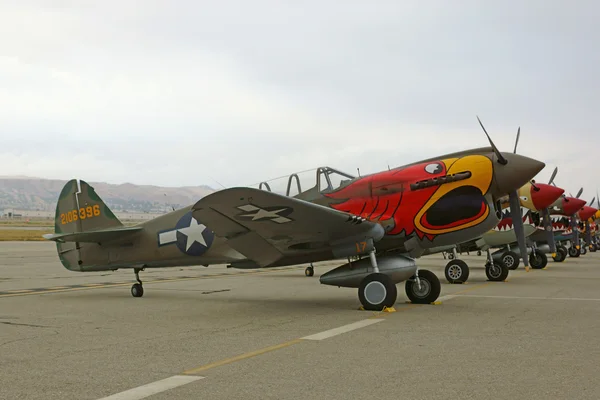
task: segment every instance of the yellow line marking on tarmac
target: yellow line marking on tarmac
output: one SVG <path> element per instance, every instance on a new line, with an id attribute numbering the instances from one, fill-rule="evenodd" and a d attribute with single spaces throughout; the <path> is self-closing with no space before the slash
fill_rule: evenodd
<path id="1" fill-rule="evenodd" d="M 207 364 L 203 366 L 185 371 L 184 370 L 183 374 L 188 375 L 194 375 L 198 373 L 206 370 L 240 361 L 283 348 L 288 347 L 303 341 L 302 339 L 295 339 L 290 341 L 275 345 L 267 347 L 254 351 L 242 354 L 234 357 L 223 359 L 223 360 Z"/>
<path id="2" fill-rule="evenodd" d="M 25 290 L 4 291 L 4 294 L 0 294 L 0 298 L 9 297 L 55 293 L 84 290 L 108 288 L 132 285 L 135 281 L 130 281 L 132 282 L 101 284 L 81 284 L 82 287 L 64 288 L 58 289 L 58 287 L 52 288 L 39 288 L 44 290 L 29 289 Z M 211 279 L 225 277 L 238 277 L 247 275 L 251 275 L 298 270 L 302 267 L 292 267 L 294 268 L 274 269 L 270 269 L 246 272 L 225 273 L 206 275 L 194 277 L 178 278 L 161 279 L 145 281 L 143 285 L 152 284 L 196 280 Z"/>

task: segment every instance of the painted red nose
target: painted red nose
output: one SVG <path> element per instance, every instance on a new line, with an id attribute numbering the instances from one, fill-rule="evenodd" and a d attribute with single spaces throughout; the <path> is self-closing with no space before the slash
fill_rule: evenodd
<path id="1" fill-rule="evenodd" d="M 578 214 L 581 221 L 586 221 L 593 216 L 599 210 L 595 208 L 588 206 L 584 206 L 579 212 Z"/>
<path id="2" fill-rule="evenodd" d="M 569 216 L 574 214 L 582 208 L 586 203 L 586 201 L 572 197 L 566 197 L 564 198 L 563 199 L 563 208 L 565 215 L 569 215 Z"/>
<path id="3" fill-rule="evenodd" d="M 531 190 L 531 197 L 533 204 L 537 210 L 542 210 L 548 207 L 552 204 L 564 193 L 564 189 L 556 187 L 552 185 L 545 184 L 539 183 L 534 184 L 540 190 L 536 190 L 532 185 Z"/>

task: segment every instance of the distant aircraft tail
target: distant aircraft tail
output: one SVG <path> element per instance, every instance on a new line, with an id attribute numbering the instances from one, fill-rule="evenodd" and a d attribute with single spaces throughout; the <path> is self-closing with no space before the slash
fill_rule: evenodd
<path id="1" fill-rule="evenodd" d="M 142 228 L 126 228 L 96 193 L 94 189 L 86 182 L 82 180 L 79 183 L 74 179 L 66 183 L 61 192 L 56 206 L 55 223 L 55 233 L 50 235 L 43 235 L 47 239 L 56 241 L 58 254 L 61 261 L 65 268 L 75 271 L 81 271 L 85 260 L 87 265 L 97 263 L 104 264 L 108 263 L 108 253 L 98 246 L 100 242 L 114 239 L 141 229 Z"/>

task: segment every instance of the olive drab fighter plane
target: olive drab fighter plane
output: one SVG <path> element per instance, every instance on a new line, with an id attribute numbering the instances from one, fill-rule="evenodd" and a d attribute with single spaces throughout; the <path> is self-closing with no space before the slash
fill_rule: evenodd
<path id="1" fill-rule="evenodd" d="M 439 279 L 430 271 L 417 269 L 416 259 L 429 247 L 457 243 L 479 236 L 497 225 L 501 212 L 498 200 L 507 194 L 518 204 L 517 190 L 545 167 L 544 163 L 527 157 L 499 151 L 485 132 L 492 146 L 445 155 L 370 175 L 356 177 L 327 167 L 316 169 L 317 184 L 293 196 L 247 187 L 229 188 L 212 193 L 194 204 L 131 227 L 124 227 L 88 183 L 73 179 L 66 184 L 60 194 L 56 210 L 55 233 L 44 237 L 57 243 L 57 251 L 63 266 L 72 271 L 102 271 L 132 268 L 138 281 L 130 288 L 134 298 L 143 296 L 143 286 L 138 274 L 146 268 L 223 264 L 236 268 L 264 268 L 347 258 L 349 262 L 320 276 L 320 283 L 341 287 L 358 288 L 358 298 L 366 310 L 380 310 L 394 305 L 397 295 L 396 283 L 405 282 L 406 293 L 411 302 L 424 304 L 436 301 L 441 289 Z M 288 188 L 295 178 L 291 175 Z"/>

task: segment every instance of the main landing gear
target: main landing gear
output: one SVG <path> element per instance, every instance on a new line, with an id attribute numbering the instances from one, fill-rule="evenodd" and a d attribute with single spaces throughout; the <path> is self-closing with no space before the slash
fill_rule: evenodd
<path id="1" fill-rule="evenodd" d="M 392 307 L 396 301 L 397 295 L 397 288 L 395 284 L 389 276 L 379 272 L 374 249 L 370 254 L 371 264 L 374 272 L 366 276 L 361 282 L 358 289 L 358 294 L 360 302 L 365 310 L 378 311 Z M 427 270 L 417 270 L 415 274 L 405 282 L 405 287 L 406 295 L 413 303 L 420 304 L 426 304 L 434 302 L 438 298 L 441 291 L 441 285 L 439 280 L 435 274 Z"/>
<path id="2" fill-rule="evenodd" d="M 560 245 L 556 247 L 556 252 L 554 256 L 553 255 L 553 260 L 556 262 L 562 262 L 566 259 L 568 252 L 567 248 L 564 246 Z"/>
<path id="3" fill-rule="evenodd" d="M 576 258 L 580 256 L 580 249 L 578 249 L 573 245 L 571 245 L 568 250 L 568 253 L 570 257 Z"/>
<path id="4" fill-rule="evenodd" d="M 502 256 L 502 262 L 506 265 L 509 270 L 515 270 L 519 267 L 520 263 L 520 259 L 518 255 L 514 252 L 510 250 L 507 250 Z"/>
<path id="5" fill-rule="evenodd" d="M 469 276 L 469 268 L 466 262 L 462 260 L 458 259 L 458 255 L 455 247 L 452 251 L 452 257 L 449 256 L 450 260 L 447 264 L 445 268 L 445 277 L 449 283 L 462 283 L 466 282 Z"/>
<path id="6" fill-rule="evenodd" d="M 131 293 L 133 297 L 142 297 L 144 293 L 142 282 L 139 277 L 139 272 L 143 271 L 145 269 L 143 268 L 135 268 L 134 271 L 136 278 L 136 279 L 138 283 L 133 284 L 131 288 Z"/>
<path id="7" fill-rule="evenodd" d="M 507 267 L 502 260 L 498 261 L 494 261 L 490 250 L 487 248 L 487 261 L 485 265 L 485 269 L 486 275 L 489 281 L 504 281 L 508 277 L 509 271 L 508 267 Z"/>
<path id="8" fill-rule="evenodd" d="M 548 262 L 547 256 L 546 255 L 535 248 L 533 248 L 531 253 L 529 256 L 529 263 L 533 269 L 542 269 L 546 267 Z M 557 249 L 557 253 L 558 255 L 558 251 Z"/>

